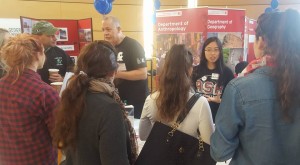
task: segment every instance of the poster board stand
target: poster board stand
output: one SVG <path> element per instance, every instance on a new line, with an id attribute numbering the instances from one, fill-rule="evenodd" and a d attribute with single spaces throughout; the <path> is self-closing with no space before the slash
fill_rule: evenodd
<path id="1" fill-rule="evenodd" d="M 30 18 L 21 16 L 20 18 L 21 24 L 21 29 L 22 33 L 27 33 L 31 34 L 32 28 L 33 25 L 37 22 L 41 20 L 44 20 L 49 22 L 59 29 L 55 35 L 57 40 L 57 46 L 64 50 L 67 54 L 74 58 L 75 62 L 76 62 L 78 56 L 80 51 L 86 44 L 91 42 L 93 41 L 92 24 L 92 18 L 88 18 L 79 20 L 74 20 L 52 19 L 42 19 Z"/>

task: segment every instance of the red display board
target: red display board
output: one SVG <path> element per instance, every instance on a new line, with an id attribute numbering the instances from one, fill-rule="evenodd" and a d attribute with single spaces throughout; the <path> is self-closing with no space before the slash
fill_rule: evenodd
<path id="1" fill-rule="evenodd" d="M 31 34 L 32 26 L 32 25 L 41 20 L 44 20 L 50 22 L 56 27 L 59 29 L 55 35 L 56 35 L 57 41 L 57 46 L 61 48 L 65 51 L 71 56 L 78 56 L 79 53 L 81 48 L 86 44 L 93 41 L 92 30 L 92 18 L 85 19 L 79 20 L 68 20 L 46 19 L 39 19 L 23 17 L 20 17 L 21 25 L 21 29 L 22 33 L 27 33 Z"/>
<path id="2" fill-rule="evenodd" d="M 247 54 L 248 52 L 247 61 L 250 62 L 255 59 L 254 48 L 253 50 L 255 39 L 255 33 L 256 35 L 255 30 L 257 25 L 257 21 L 253 19 L 248 19 L 248 32 L 247 32 L 249 37 L 248 42 L 248 49 Z"/>
<path id="3" fill-rule="evenodd" d="M 156 12 L 156 18 L 157 22 L 156 26 L 157 34 L 157 47 L 158 51 L 157 56 L 159 58 L 167 52 L 173 44 L 185 44 L 192 52 L 194 56 L 194 65 L 199 64 L 199 57 L 201 53 L 203 42 L 210 37 L 218 37 L 222 41 L 224 58 L 225 63 L 232 69 L 234 69 L 235 65 L 244 58 L 246 59 L 247 54 L 244 48 L 245 19 L 245 10 L 241 9 L 213 8 L 204 7 L 200 8 L 181 9 L 161 10 Z"/>
<path id="4" fill-rule="evenodd" d="M 78 28 L 80 48 L 81 49 L 88 43 L 93 41 L 92 23 L 92 20 L 93 19 L 90 18 L 86 19 L 78 20 Z"/>

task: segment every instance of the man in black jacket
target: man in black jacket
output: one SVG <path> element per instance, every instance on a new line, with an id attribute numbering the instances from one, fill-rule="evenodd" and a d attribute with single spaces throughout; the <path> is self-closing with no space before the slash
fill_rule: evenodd
<path id="1" fill-rule="evenodd" d="M 36 23 L 35 23 L 32 28 L 32 33 L 43 45 L 45 49 L 46 60 L 44 65 L 42 69 L 38 70 L 39 75 L 40 74 L 43 81 L 49 84 L 52 82 L 62 82 L 66 72 L 68 71 L 72 71 L 74 66 L 74 63 L 70 56 L 65 53 L 62 49 L 56 46 L 56 39 L 55 35 L 58 30 L 57 28 L 53 26 L 54 25 L 49 22 L 45 21 L 40 21 Z M 49 75 L 49 69 L 59 69 L 59 73 Z"/>

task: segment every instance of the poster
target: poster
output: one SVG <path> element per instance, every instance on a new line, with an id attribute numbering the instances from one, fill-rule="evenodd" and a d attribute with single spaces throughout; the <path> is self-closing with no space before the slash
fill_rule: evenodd
<path id="1" fill-rule="evenodd" d="M 256 35 L 255 30 L 257 25 L 257 21 L 253 19 L 249 19 L 248 26 L 248 42 L 247 61 L 250 62 L 255 59 L 254 49 L 253 48 L 255 40 L 255 33 Z"/>
<path id="2" fill-rule="evenodd" d="M 202 46 L 205 40 L 210 37 L 218 37 L 221 41 L 223 46 L 224 60 L 229 67 L 233 70 L 235 65 L 242 59 L 243 60 L 245 52 L 244 50 L 245 16 L 245 10 L 239 9 L 234 9 L 214 8 L 205 7 L 201 8 L 180 9 L 162 10 L 156 12 L 156 17 L 157 23 L 156 27 L 157 35 L 157 58 L 158 68 L 162 57 L 164 57 L 166 53 L 171 47 L 174 44 L 185 44 L 192 53 L 194 60 L 194 65 L 198 65 L 200 61 L 200 55 L 202 50 Z"/>
<path id="3" fill-rule="evenodd" d="M 59 29 L 56 33 L 55 35 L 58 42 L 59 41 L 68 41 L 68 28 L 56 27 Z"/>
<path id="4" fill-rule="evenodd" d="M 32 32 L 32 26 L 40 20 L 38 20 L 30 18 L 21 17 L 21 31 L 22 29 L 23 33 L 26 33 L 31 34 Z"/>
<path id="5" fill-rule="evenodd" d="M 11 35 L 14 36 L 21 33 L 21 30 L 20 19 L 16 19 L 4 18 L 0 18 L 0 27 L 8 30 Z"/>
<path id="6" fill-rule="evenodd" d="M 92 34 L 91 29 L 79 29 L 79 41 L 82 42 L 91 42 L 92 40 Z"/>
<path id="7" fill-rule="evenodd" d="M 207 27 L 207 38 L 212 37 L 218 37 L 222 43 L 223 48 L 223 52 L 224 62 L 232 71 L 234 71 L 235 65 L 241 61 L 242 61 L 245 55 L 244 48 L 244 44 L 245 22 L 245 10 L 235 9 L 208 8 Z"/>
<path id="8" fill-rule="evenodd" d="M 162 61 L 165 56 L 166 52 L 170 50 L 171 46 L 175 44 L 185 44 L 192 53 L 193 54 L 194 64 L 195 65 L 199 64 L 200 58 L 201 45 L 203 44 L 203 39 L 205 35 L 206 26 L 207 8 L 196 8 L 192 9 L 185 9 L 167 10 L 157 11 L 156 14 L 157 24 L 156 28 L 157 32 L 157 71 L 159 75 Z"/>
<path id="9" fill-rule="evenodd" d="M 74 20 L 52 19 L 40 19 L 24 17 L 20 16 L 21 27 L 21 31 L 27 33 L 31 33 L 33 24 L 40 20 L 44 20 L 49 22 L 53 24 L 54 26 L 55 27 L 59 29 L 56 33 L 55 36 L 57 40 L 56 41 L 56 45 L 65 51 L 66 51 L 66 53 L 72 57 L 78 56 L 79 53 L 81 48 L 86 44 L 92 41 L 93 40 L 92 31 L 92 19 L 88 18 L 80 20 Z M 83 32 L 85 40 L 84 44 L 83 45 L 79 38 L 79 33 L 80 29 L 84 29 Z M 77 58 L 73 58 L 75 62 Z"/>

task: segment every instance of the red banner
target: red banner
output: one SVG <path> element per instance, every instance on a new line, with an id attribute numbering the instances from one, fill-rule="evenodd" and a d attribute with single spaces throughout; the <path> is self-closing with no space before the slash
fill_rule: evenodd
<path id="1" fill-rule="evenodd" d="M 157 11 L 156 15 L 157 19 L 157 25 L 156 27 L 157 33 L 162 34 L 184 33 L 193 32 L 202 32 L 206 30 L 207 9 L 208 8 L 196 8 L 192 9 L 181 9 L 171 10 Z"/>
<path id="2" fill-rule="evenodd" d="M 244 32 L 245 24 L 245 10 L 231 9 L 222 9 L 212 8 L 208 8 L 207 27 L 207 31 L 210 32 L 239 32 L 243 33 Z"/>
<path id="3" fill-rule="evenodd" d="M 224 59 L 225 63 L 233 70 L 235 65 L 241 60 L 246 57 L 247 49 L 244 49 L 245 16 L 245 10 L 240 9 L 214 8 L 202 7 L 204 8 L 176 9 L 157 11 L 156 16 L 157 23 L 156 27 L 157 33 L 157 55 L 158 59 L 164 56 L 166 52 L 170 49 L 173 44 L 184 44 L 187 46 L 194 56 L 194 65 L 198 65 L 203 43 L 208 37 L 217 37 L 222 41 Z"/>

